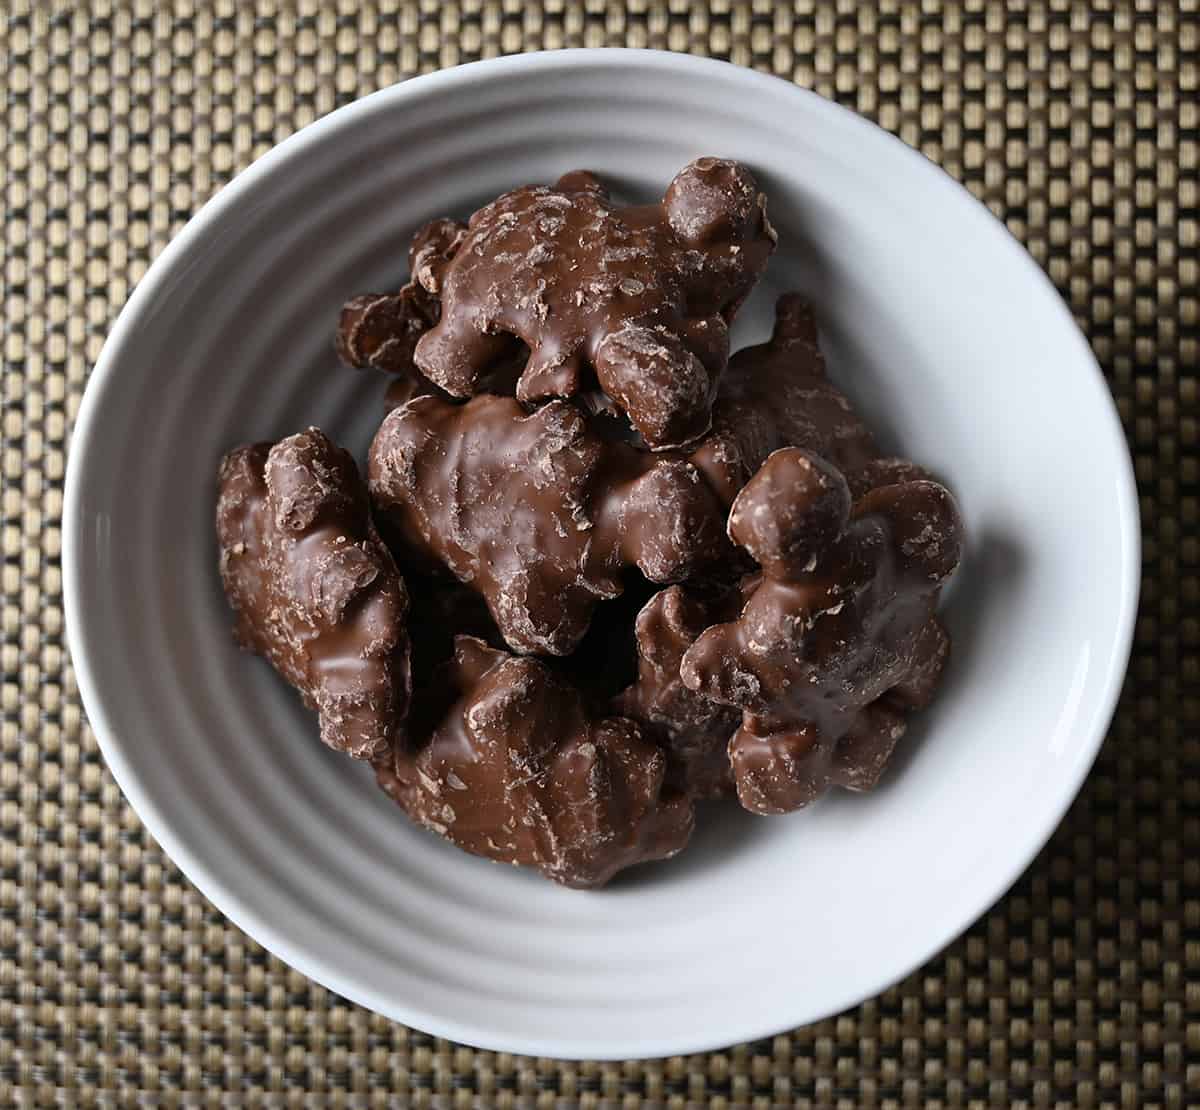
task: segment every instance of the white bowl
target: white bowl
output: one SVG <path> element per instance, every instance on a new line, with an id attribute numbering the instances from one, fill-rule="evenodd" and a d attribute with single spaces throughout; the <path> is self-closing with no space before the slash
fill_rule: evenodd
<path id="1" fill-rule="evenodd" d="M 600 50 L 527 55 L 474 64 L 413 80 L 341 109 L 281 144 L 207 204 L 149 270 L 117 322 L 88 386 L 71 449 L 63 527 L 68 630 L 83 701 L 111 770 L 147 827 L 191 880 L 239 926 L 281 958 L 340 994 L 402 1022 L 481 1047 L 552 1056 L 614 1058 L 685 1053 L 770 1034 L 853 1006 L 929 959 L 1003 893 L 1046 841 L 1080 786 L 1109 724 L 1130 648 L 1139 572 L 1137 509 L 1130 462 L 1108 390 L 1091 353 L 1047 279 L 988 212 L 938 169 L 876 127 L 810 93 L 734 66 L 665 53 Z M 763 182 L 782 246 L 735 339 L 761 337 L 776 293 L 797 286 L 815 299 L 833 372 L 889 444 L 931 467 L 958 493 L 970 534 L 967 559 L 945 605 L 955 653 L 942 696 L 915 726 L 882 786 L 871 796 L 837 795 L 788 818 L 755 818 L 727 807 L 704 811 L 693 844 L 678 860 L 641 869 L 601 893 L 579 893 L 468 856 L 409 824 L 360 767 L 320 746 L 313 721 L 266 665 L 236 651 L 218 580 L 212 522 L 216 461 L 229 446 L 318 424 L 362 454 L 381 413 L 382 381 L 337 367 L 330 340 L 342 300 L 401 279 L 408 235 L 431 215 L 463 212 L 508 187 L 588 166 L 631 195 L 655 196 L 689 159 L 708 153 L 745 160 Z"/>

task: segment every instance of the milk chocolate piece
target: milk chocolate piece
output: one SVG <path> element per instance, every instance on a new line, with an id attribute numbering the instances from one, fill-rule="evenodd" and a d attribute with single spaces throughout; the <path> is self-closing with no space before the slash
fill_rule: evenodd
<path id="1" fill-rule="evenodd" d="M 679 671 L 684 654 L 706 629 L 725 616 L 736 616 L 737 604 L 730 598 L 706 598 L 690 594 L 678 585 L 656 593 L 637 615 L 635 631 L 638 660 L 637 679 L 612 701 L 613 712 L 641 723 L 646 734 L 664 748 L 668 758 L 668 782 L 694 798 L 711 798 L 733 794 L 734 787 L 727 747 L 740 719 L 740 712 L 685 686 Z"/>
<path id="2" fill-rule="evenodd" d="M 418 340 L 436 321 L 440 310 L 437 300 L 411 281 L 394 294 L 372 293 L 358 295 L 346 303 L 341 312 L 336 340 L 337 353 L 347 365 L 357 368 L 375 368 L 411 381 L 421 381 L 412 357 Z"/>
<path id="3" fill-rule="evenodd" d="M 371 447 L 368 468 L 371 494 L 384 533 L 406 556 L 432 568 L 445 568 L 484 597 L 506 642 L 517 652 L 566 655 L 580 643 L 597 603 L 621 594 L 624 574 L 635 567 L 654 583 L 681 581 L 728 560 L 732 550 L 724 531 L 724 514 L 707 484 L 686 459 L 657 457 L 621 442 L 602 439 L 572 404 L 555 400 L 528 414 L 514 398 L 482 395 L 460 406 L 432 396 L 418 397 L 387 415 Z"/>
<path id="4" fill-rule="evenodd" d="M 527 186 L 513 190 L 475 213 L 454 249 L 418 276 L 424 287 L 442 297 L 442 318 L 416 344 L 415 361 L 424 374 L 455 398 L 477 394 L 480 380 L 516 335 L 531 350 L 515 393 L 523 401 L 572 396 L 591 389 L 594 378 L 652 449 L 664 449 L 694 440 L 708 430 L 715 387 L 728 359 L 728 322 L 760 276 L 776 240 L 766 217 L 764 199 L 750 173 L 735 162 L 703 157 L 676 175 L 661 203 L 635 207 L 617 207 L 592 175 L 576 170 L 551 187 Z"/>
<path id="5" fill-rule="evenodd" d="M 357 368 L 373 368 L 410 378 L 417 374 L 413 355 L 418 339 L 440 319 L 441 307 L 437 295 L 438 284 L 433 276 L 456 249 L 463 233 L 462 225 L 448 219 L 437 219 L 422 227 L 413 238 L 409 252 L 410 281 L 395 293 L 367 293 L 355 297 L 343 307 L 336 336 L 337 353 L 347 365 Z"/>
<path id="6" fill-rule="evenodd" d="M 313 428 L 275 443 L 236 448 L 221 460 L 216 518 L 221 576 L 227 598 L 236 615 L 235 634 L 241 646 L 265 657 L 319 715 L 321 739 L 329 746 L 359 758 L 375 758 L 388 749 L 407 712 L 411 693 L 408 638 L 405 623 L 409 603 L 405 584 L 371 522 L 366 488 L 350 455 Z"/>
<path id="7" fill-rule="evenodd" d="M 440 673 L 441 686 L 415 718 L 409 743 L 375 765 L 379 783 L 410 817 L 469 852 L 500 862 L 532 867 L 559 883 L 578 888 L 600 887 L 622 869 L 647 861 L 670 858 L 686 845 L 695 820 L 687 798 L 664 788 L 665 758 L 655 746 L 644 739 L 634 723 L 618 718 L 597 719 L 588 713 L 578 693 L 540 661 L 498 651 L 471 637 L 458 637 L 453 660 Z"/>
<path id="8" fill-rule="evenodd" d="M 684 654 L 680 673 L 686 686 L 710 699 L 743 709 L 742 721 L 728 748 L 740 801 L 747 809 L 763 814 L 787 812 L 809 803 L 832 784 L 863 791 L 874 785 L 905 727 L 906 713 L 927 703 L 935 689 L 948 651 L 948 639 L 934 615 L 939 590 L 958 565 L 962 543 L 959 513 L 949 492 L 931 480 L 900 481 L 875 488 L 854 501 L 844 476 L 830 462 L 801 448 L 777 450 L 736 498 L 729 519 L 730 534 L 761 566 L 761 576 L 746 584 L 746 603 L 737 619 L 707 629 Z"/>
<path id="9" fill-rule="evenodd" d="M 713 408 L 712 429 L 689 458 L 704 474 L 727 507 L 771 453 L 786 446 L 802 447 L 831 461 L 852 480 L 878 454 L 871 435 L 843 393 L 828 379 L 813 311 L 798 293 L 787 293 L 778 299 L 773 335 L 768 342 L 743 349 L 732 356 Z"/>
<path id="10" fill-rule="evenodd" d="M 394 376 L 384 401 L 389 410 L 417 396 L 431 394 L 449 397 L 421 374 L 412 358 L 418 339 L 438 321 L 442 312 L 437 292 L 441 269 L 453 254 L 465 230 L 464 225 L 448 219 L 437 219 L 422 227 L 414 236 L 409 253 L 410 280 L 395 293 L 366 293 L 355 296 L 343 306 L 335 339 L 337 354 L 346 365 L 360 369 L 374 368 Z M 515 340 L 504 350 L 504 355 L 483 377 L 481 391 L 512 394 L 529 354 Z"/>

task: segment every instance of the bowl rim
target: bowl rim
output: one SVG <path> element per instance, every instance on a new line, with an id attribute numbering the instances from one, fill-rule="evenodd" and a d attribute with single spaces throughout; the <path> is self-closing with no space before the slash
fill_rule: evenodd
<path id="1" fill-rule="evenodd" d="M 388 1018 L 450 1040 L 490 1050 L 563 1058 L 564 1045 L 574 1054 L 598 1060 L 638 1059 L 708 1051 L 780 1033 L 780 1021 L 716 1029 L 702 1036 L 665 1031 L 652 1040 L 623 1043 L 552 1042 L 492 1028 L 467 1016 L 455 1021 L 429 1013 L 406 999 L 374 996 L 368 987 L 342 981 L 337 971 L 296 945 L 271 921 L 249 906 L 210 869 L 203 856 L 174 834 L 171 821 L 146 792 L 134 762 L 127 757 L 109 711 L 110 697 L 100 688 L 89 664 L 87 617 L 82 608 L 85 564 L 81 557 L 82 503 L 86 483 L 84 461 L 94 440 L 103 434 L 94 420 L 102 395 L 119 384 L 119 365 L 147 307 L 157 297 L 177 262 L 257 183 L 356 116 L 399 104 L 417 93 L 447 92 L 519 72 L 534 73 L 596 63 L 619 71 L 646 67 L 686 77 L 740 81 L 749 96 L 795 97 L 842 129 L 856 129 L 876 142 L 882 135 L 909 159 L 937 172 L 929 175 L 930 186 L 964 196 L 1003 236 L 1009 256 L 1051 300 L 1081 359 L 1093 368 L 1095 384 L 1107 398 L 1107 419 L 1094 429 L 1124 462 L 1114 501 L 1121 532 L 1123 562 L 1116 635 L 1104 680 L 1104 696 L 1091 720 L 1090 748 L 1064 773 L 1061 794 L 1049 818 L 1027 830 L 1010 852 L 1004 880 L 962 919 L 932 930 L 926 944 L 876 987 L 875 994 L 888 989 L 941 952 L 1003 897 L 1047 843 L 1080 790 L 1112 723 L 1131 653 L 1140 586 L 1141 541 L 1136 480 L 1122 424 L 1102 369 L 1055 286 L 999 218 L 933 161 L 863 116 L 785 79 L 720 60 L 652 49 L 579 48 L 510 55 L 478 61 L 406 79 L 353 101 L 302 127 L 240 172 L 205 203 L 152 262 L 117 317 L 86 384 L 69 440 L 62 519 L 62 585 L 67 642 L 85 714 L 108 768 L 150 835 L 199 892 L 236 926 L 271 953 L 326 988 Z M 811 1022 L 860 1004 L 867 996 L 848 998 Z"/>

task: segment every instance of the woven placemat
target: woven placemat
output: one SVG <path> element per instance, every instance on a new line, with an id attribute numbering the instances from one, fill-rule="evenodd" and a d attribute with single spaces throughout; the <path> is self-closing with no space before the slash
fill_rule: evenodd
<path id="1" fill-rule="evenodd" d="M 3 207 L 2 710 L 0 798 L 0 1104 L 593 1106 L 724 1105 L 1181 1107 L 1200 1102 L 1200 576 L 1198 572 L 1198 53 L 1197 2 L 836 2 L 748 0 L 521 3 L 517 1 L 94 5 L 88 10 L 0 0 L 0 203 Z M 464 1049 L 378 1018 L 317 987 L 252 944 L 191 888 L 142 829 L 108 774 L 83 717 L 63 641 L 59 523 L 66 442 L 83 387 L 110 323 L 150 261 L 205 199 L 271 145 L 333 107 L 412 74 L 503 52 L 606 43 L 702 52 L 782 75 L 862 112 L 942 164 L 1008 223 L 1069 301 L 1107 371 L 1136 460 L 1145 538 L 1143 601 L 1130 677 L 1115 726 L 1084 791 L 1047 849 L 1004 901 L 947 951 L 883 996 L 822 1024 L 711 1055 L 622 1064 L 564 1063 Z"/>

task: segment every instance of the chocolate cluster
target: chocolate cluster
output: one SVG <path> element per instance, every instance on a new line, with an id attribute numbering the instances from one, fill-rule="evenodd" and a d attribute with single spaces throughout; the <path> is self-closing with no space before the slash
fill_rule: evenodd
<path id="1" fill-rule="evenodd" d="M 391 375 L 383 418 L 362 471 L 318 430 L 230 452 L 220 466 L 217 520 L 221 573 L 240 644 L 267 659 L 318 714 L 324 743 L 372 764 L 380 785 L 414 821 L 481 857 L 533 868 L 564 885 L 595 888 L 634 864 L 669 858 L 687 846 L 700 800 L 727 798 L 758 814 L 789 813 L 834 786 L 863 791 L 876 784 L 912 713 L 932 700 L 950 647 L 936 613 L 939 593 L 959 562 L 963 529 L 951 494 L 913 463 L 881 456 L 870 433 L 826 373 L 812 309 L 795 293 L 780 298 L 772 339 L 729 356 L 729 324 L 763 272 L 777 240 L 752 173 L 735 162 L 704 157 L 679 172 L 658 204 L 623 207 L 586 171 L 508 192 L 461 222 L 438 218 L 415 235 L 409 255 L 410 281 L 394 292 L 354 296 L 342 310 L 335 345 L 344 363 Z"/>

